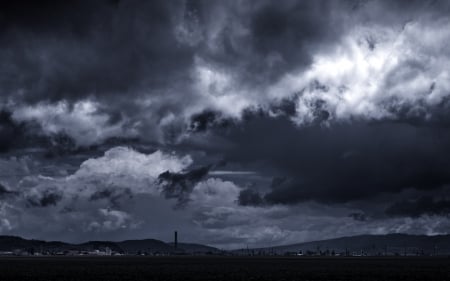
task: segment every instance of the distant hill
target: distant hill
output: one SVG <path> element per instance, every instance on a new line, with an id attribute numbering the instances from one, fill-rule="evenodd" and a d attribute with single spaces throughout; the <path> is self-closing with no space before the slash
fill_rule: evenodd
<path id="1" fill-rule="evenodd" d="M 128 240 L 120 242 L 117 242 L 117 244 L 125 253 L 129 253 L 148 252 L 148 253 L 155 252 L 162 252 L 160 253 L 168 252 L 172 252 L 174 251 L 174 247 L 173 247 L 169 244 L 159 240 L 151 239 L 146 239 L 142 240 Z"/>
<path id="2" fill-rule="evenodd" d="M 186 252 L 189 253 L 216 253 L 221 252 L 220 250 L 214 247 L 209 246 L 200 244 L 190 243 L 178 243 L 178 248 L 182 249 Z M 173 247 L 174 244 L 172 243 L 169 244 Z"/>
<path id="3" fill-rule="evenodd" d="M 72 245 L 63 242 L 55 241 L 50 241 L 50 242 L 39 240 L 30 240 L 24 239 L 20 237 L 14 236 L 0 236 L 0 251 L 3 252 L 26 249 L 44 249 L 53 251 L 61 249 L 69 249 Z"/>
<path id="4" fill-rule="evenodd" d="M 399 234 L 388 234 L 386 235 L 364 235 L 331 239 L 279 246 L 268 248 L 262 248 L 252 249 L 250 250 L 258 252 L 260 251 L 268 253 L 273 252 L 278 254 L 282 254 L 288 252 L 300 252 L 307 253 L 308 251 L 318 253 L 324 253 L 328 252 L 358 254 L 364 253 L 370 255 L 397 255 L 414 255 L 418 254 L 433 255 L 450 255 L 450 235 L 438 235 L 434 236 Z M 246 252 L 246 249 L 241 249 L 236 252 Z"/>
<path id="5" fill-rule="evenodd" d="M 0 236 L 0 252 L 26 251 L 27 252 L 39 252 L 58 253 L 70 251 L 89 252 L 96 251 L 94 250 L 104 251 L 108 248 L 113 252 L 129 254 L 148 253 L 148 254 L 155 253 L 205 253 L 220 252 L 217 248 L 199 244 L 179 243 L 176 250 L 172 244 L 173 243 L 166 243 L 162 241 L 154 239 L 132 240 L 127 240 L 118 242 L 106 241 L 91 241 L 79 244 L 74 244 L 56 241 L 30 240 L 15 236 Z"/>

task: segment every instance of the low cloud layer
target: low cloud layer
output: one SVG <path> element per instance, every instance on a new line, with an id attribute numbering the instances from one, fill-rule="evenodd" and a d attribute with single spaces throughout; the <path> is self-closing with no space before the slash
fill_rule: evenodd
<path id="1" fill-rule="evenodd" d="M 385 211 L 389 216 L 376 218 L 351 215 L 358 210 L 355 206 L 327 206 L 311 202 L 299 205 L 268 205 L 248 187 L 242 187 L 231 181 L 205 175 L 207 168 L 192 169 L 192 158 L 159 151 L 147 154 L 124 147 L 113 147 L 102 156 L 84 161 L 74 173 L 66 176 L 48 177 L 37 175 L 24 177 L 12 188 L 3 187 L 0 211 L 1 230 L 3 234 L 23 235 L 27 237 L 81 241 L 97 238 L 110 239 L 143 238 L 150 234 L 156 238 L 167 240 L 174 228 L 178 229 L 188 241 L 197 241 L 227 248 L 242 247 L 248 244 L 255 246 L 310 240 L 319 235 L 324 238 L 345 235 L 369 233 L 378 234 L 393 232 L 401 232 L 435 234 L 444 233 L 449 223 L 443 208 L 425 208 L 422 212 L 410 214 L 414 208 L 409 205 L 399 208 L 400 204 L 425 204 L 421 201 L 409 203 L 398 203 Z M 444 206 L 444 201 L 438 201 L 436 206 Z M 37 227 L 44 224 L 49 227 Z"/>
<path id="2" fill-rule="evenodd" d="M 387 208 L 386 211 L 387 214 L 393 216 L 404 216 L 419 217 L 422 215 L 435 215 L 450 216 L 450 201 L 447 199 L 435 199 L 431 197 L 425 197 L 425 196 L 417 199 L 407 200 L 397 202 Z"/>

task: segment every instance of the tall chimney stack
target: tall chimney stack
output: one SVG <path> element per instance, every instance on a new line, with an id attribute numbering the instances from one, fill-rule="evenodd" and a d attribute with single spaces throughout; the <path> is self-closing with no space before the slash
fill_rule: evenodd
<path id="1" fill-rule="evenodd" d="M 177 231 L 175 231 L 174 234 L 174 246 L 176 250 L 177 248 L 178 240 L 177 235 Z"/>

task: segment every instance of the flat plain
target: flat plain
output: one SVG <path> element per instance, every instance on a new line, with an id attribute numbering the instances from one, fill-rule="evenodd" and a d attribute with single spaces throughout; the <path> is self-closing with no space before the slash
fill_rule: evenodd
<path id="1" fill-rule="evenodd" d="M 37 280 L 47 281 L 56 280 L 137 280 L 274 280 L 343 280 L 347 281 L 358 280 L 371 280 L 375 281 L 388 280 L 450 280 L 450 258 L 427 257 L 403 257 L 389 258 L 385 257 L 375 258 L 370 257 L 352 258 L 343 257 L 331 258 L 319 257 L 313 258 L 299 257 L 196 257 L 176 256 L 178 257 L 0 257 L 0 280 L 4 281 Z"/>

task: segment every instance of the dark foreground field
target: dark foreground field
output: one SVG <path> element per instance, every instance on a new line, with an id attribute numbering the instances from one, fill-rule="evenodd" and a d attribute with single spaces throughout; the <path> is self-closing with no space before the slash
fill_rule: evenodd
<path id="1" fill-rule="evenodd" d="M 446 258 L 280 258 L 225 257 L 98 257 L 3 257 L 0 261 L 0 281 L 11 280 L 17 281 L 24 280 L 94 280 L 98 281 L 105 280 L 250 280 L 375 280 L 450 280 L 450 259 Z"/>

